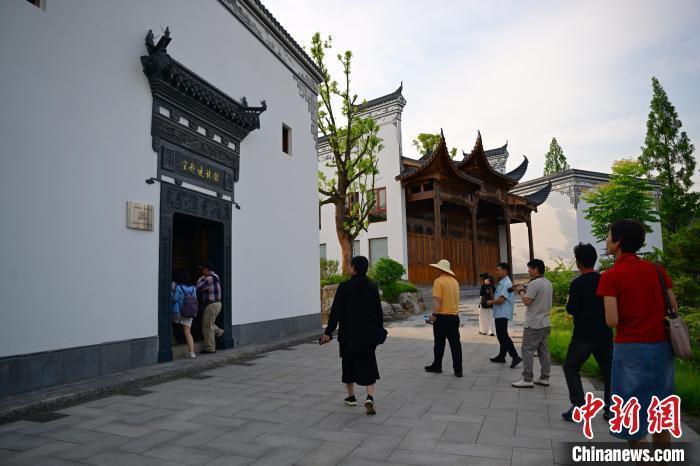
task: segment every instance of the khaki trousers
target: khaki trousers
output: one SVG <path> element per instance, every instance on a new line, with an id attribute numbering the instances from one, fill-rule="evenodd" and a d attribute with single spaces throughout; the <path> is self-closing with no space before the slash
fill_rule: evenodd
<path id="1" fill-rule="evenodd" d="M 203 313 L 202 322 L 203 344 L 203 350 L 208 351 L 215 351 L 215 338 L 224 334 L 224 331 L 215 324 L 215 321 L 221 310 L 222 306 L 221 302 L 213 303 L 206 306 Z"/>

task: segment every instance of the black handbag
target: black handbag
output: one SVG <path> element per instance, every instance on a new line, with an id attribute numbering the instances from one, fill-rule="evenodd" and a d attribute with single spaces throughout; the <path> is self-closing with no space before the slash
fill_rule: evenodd
<path id="1" fill-rule="evenodd" d="M 376 344 L 379 345 L 383 344 L 386 340 L 387 338 L 388 332 L 385 328 L 381 327 L 377 329 L 376 338 Z"/>

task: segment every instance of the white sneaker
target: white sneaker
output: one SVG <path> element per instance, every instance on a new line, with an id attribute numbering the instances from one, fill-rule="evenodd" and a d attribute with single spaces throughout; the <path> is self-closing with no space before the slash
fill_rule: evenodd
<path id="1" fill-rule="evenodd" d="M 539 379 L 534 381 L 534 385 L 535 384 L 547 387 L 550 385 L 549 379 L 547 379 L 539 378 Z"/>
<path id="2" fill-rule="evenodd" d="M 512 383 L 512 386 L 518 388 L 533 388 L 534 386 L 533 382 L 531 381 L 526 381 L 522 379 L 520 380 Z"/>
<path id="3" fill-rule="evenodd" d="M 186 358 L 189 359 L 193 359 L 197 357 L 195 353 L 193 352 L 190 352 L 186 353 Z"/>

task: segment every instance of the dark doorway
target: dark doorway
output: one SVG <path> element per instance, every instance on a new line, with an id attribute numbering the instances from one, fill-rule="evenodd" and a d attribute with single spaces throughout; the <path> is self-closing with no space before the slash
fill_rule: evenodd
<path id="1" fill-rule="evenodd" d="M 173 238 L 172 275 L 176 280 L 183 271 L 189 278 L 190 284 L 194 284 L 200 276 L 198 266 L 207 262 L 213 264 L 213 270 L 222 278 L 224 250 L 223 239 L 223 226 L 220 222 L 216 222 L 184 214 L 176 213 L 173 217 Z M 202 337 L 202 308 L 194 320 L 192 326 L 192 335 L 195 341 L 200 341 Z M 174 337 L 173 346 L 186 343 L 181 325 L 173 323 L 173 333 Z M 223 329 L 223 314 L 220 314 L 216 324 Z"/>
<path id="2" fill-rule="evenodd" d="M 217 348 L 221 349 L 233 347 L 232 331 L 231 290 L 231 208 L 230 202 L 167 183 L 161 183 L 159 277 L 159 318 L 158 322 L 159 350 L 158 357 L 160 362 L 173 360 L 173 345 L 182 340 L 182 335 L 175 333 L 172 321 L 172 284 L 176 271 L 186 270 L 194 281 L 198 278 L 198 265 L 205 261 L 210 262 L 222 281 L 222 309 L 217 319 L 217 325 L 225 331 L 224 338 L 217 341 Z M 193 326 L 193 336 L 197 339 L 201 339 L 201 316 Z"/>

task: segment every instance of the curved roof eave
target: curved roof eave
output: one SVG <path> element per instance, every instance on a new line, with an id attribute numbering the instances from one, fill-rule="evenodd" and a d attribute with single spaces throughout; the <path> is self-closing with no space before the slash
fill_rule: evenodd
<path id="1" fill-rule="evenodd" d="M 525 174 L 529 165 L 529 161 L 527 157 L 523 155 L 524 159 L 523 162 L 519 166 L 504 175 L 516 181 L 520 181 Z"/>
<path id="2" fill-rule="evenodd" d="M 542 205 L 547 199 L 552 189 L 552 185 L 551 180 L 549 183 L 539 190 L 531 194 L 521 197 L 523 197 L 530 202 L 536 206 Z"/>

